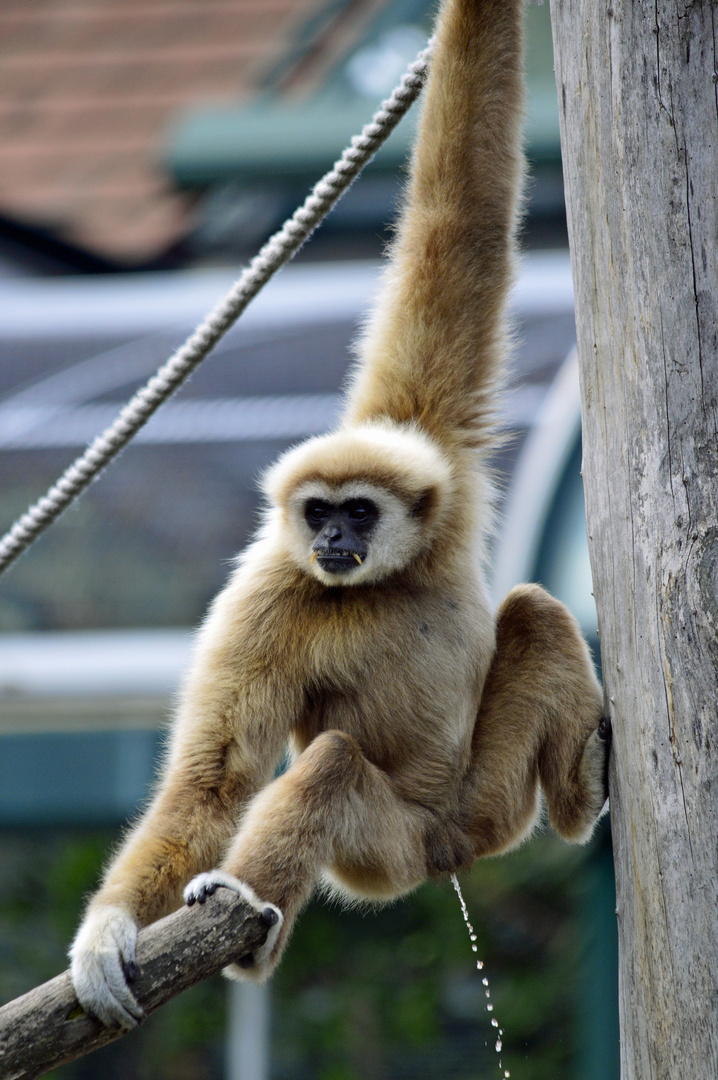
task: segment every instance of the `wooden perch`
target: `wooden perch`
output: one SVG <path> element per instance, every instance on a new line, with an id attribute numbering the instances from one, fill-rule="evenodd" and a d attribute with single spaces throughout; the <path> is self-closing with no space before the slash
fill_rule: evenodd
<path id="1" fill-rule="evenodd" d="M 235 893 L 225 889 L 219 889 L 204 905 L 181 909 L 141 931 L 138 936 L 136 955 L 138 974 L 132 985 L 133 993 L 146 1012 L 151 1013 L 173 997 L 263 944 L 269 928 L 260 915 Z M 121 1037 L 125 1031 L 108 1028 L 86 1014 L 79 1005 L 67 971 L 0 1008 L 0 1080 L 29 1080 Z"/>

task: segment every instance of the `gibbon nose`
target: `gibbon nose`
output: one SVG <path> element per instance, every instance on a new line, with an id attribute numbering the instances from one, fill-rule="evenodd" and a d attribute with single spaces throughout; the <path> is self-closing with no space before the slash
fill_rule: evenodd
<path id="1" fill-rule="evenodd" d="M 329 525 L 323 531 L 322 536 L 324 540 L 330 544 L 335 544 L 342 539 L 342 529 L 336 525 Z"/>

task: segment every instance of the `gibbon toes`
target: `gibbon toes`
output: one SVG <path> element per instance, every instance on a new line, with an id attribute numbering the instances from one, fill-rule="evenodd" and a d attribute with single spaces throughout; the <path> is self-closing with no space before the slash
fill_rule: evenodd
<path id="1" fill-rule="evenodd" d="M 192 906 L 196 903 L 203 904 L 209 896 L 214 895 L 218 887 L 225 887 L 237 892 L 252 906 L 256 908 L 259 903 L 252 889 L 233 876 L 217 869 L 197 875 L 184 889 L 183 896 L 186 906 Z"/>
<path id="2" fill-rule="evenodd" d="M 252 952 L 239 957 L 236 963 L 224 969 L 224 974 L 231 978 L 261 982 L 267 978 L 271 971 L 270 961 L 284 920 L 281 912 L 275 905 L 261 902 L 250 886 L 232 875 L 220 870 L 215 870 L 197 875 L 186 887 L 183 894 L 186 905 L 191 907 L 196 903 L 202 904 L 221 887 L 237 892 L 261 917 L 268 929 L 267 937 L 263 945 Z"/>
<path id="3" fill-rule="evenodd" d="M 598 740 L 605 746 L 605 754 L 603 774 L 604 799 L 608 799 L 609 795 L 608 786 L 608 771 L 612 741 L 612 723 L 610 717 L 602 716 L 597 732 Z"/>
<path id="4" fill-rule="evenodd" d="M 267 964 L 281 926 L 280 921 L 282 917 L 277 908 L 272 905 L 266 905 L 261 912 L 262 919 L 270 930 L 265 944 L 259 949 L 243 955 L 232 965 L 224 969 L 224 976 L 235 979 L 239 977 L 234 969 L 239 969 L 245 978 L 249 972 L 253 981 L 263 981 L 271 972 Z"/>

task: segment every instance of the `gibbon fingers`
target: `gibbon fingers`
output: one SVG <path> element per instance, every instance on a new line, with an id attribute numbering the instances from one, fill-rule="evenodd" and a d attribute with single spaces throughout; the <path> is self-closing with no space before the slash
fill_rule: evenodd
<path id="1" fill-rule="evenodd" d="M 359 363 L 340 428 L 286 453 L 265 477 L 266 522 L 209 609 L 181 695 L 166 763 L 152 804 L 127 837 L 90 904 L 71 950 L 73 981 L 81 1004 L 109 1025 L 132 1027 L 143 1015 L 131 992 L 136 930 L 185 902 L 201 902 L 220 885 L 238 890 L 257 907 L 274 906 L 278 915 L 265 947 L 227 969 L 232 976 L 263 981 L 275 967 L 297 915 L 320 879 L 339 896 L 383 901 L 521 841 L 536 822 L 541 788 L 552 824 L 568 840 L 586 840 L 605 804 L 609 728 L 601 719 L 601 692 L 575 619 L 537 585 L 515 588 L 492 616 L 484 585 L 485 541 L 491 522 L 491 492 L 485 458 L 495 439 L 493 410 L 507 355 L 504 323 L 521 186 L 521 0 L 446 0 L 441 11 L 408 192 L 381 298 L 359 345 Z M 288 743 L 293 762 L 278 779 L 272 776 Z"/>

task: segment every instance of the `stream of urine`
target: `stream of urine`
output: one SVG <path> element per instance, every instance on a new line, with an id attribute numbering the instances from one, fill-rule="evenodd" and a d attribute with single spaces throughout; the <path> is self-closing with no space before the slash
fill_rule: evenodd
<path id="1" fill-rule="evenodd" d="M 485 974 L 482 974 L 482 984 L 484 988 L 486 1010 L 490 1017 L 491 1026 L 495 1029 L 497 1036 L 494 1049 L 499 1056 L 498 1066 L 504 1080 L 509 1080 L 511 1074 L 508 1069 L 504 1069 L 501 1056 L 503 1031 L 500 1027 L 497 1018 L 493 1015 L 494 1007 L 490 997 L 489 981 Z M 478 954 L 477 936 L 470 921 L 466 904 L 456 874 L 451 874 L 451 880 L 460 902 L 462 914 L 469 933 L 471 948 L 474 954 Z M 483 972 L 484 965 L 482 960 L 476 957 L 476 971 Z"/>

